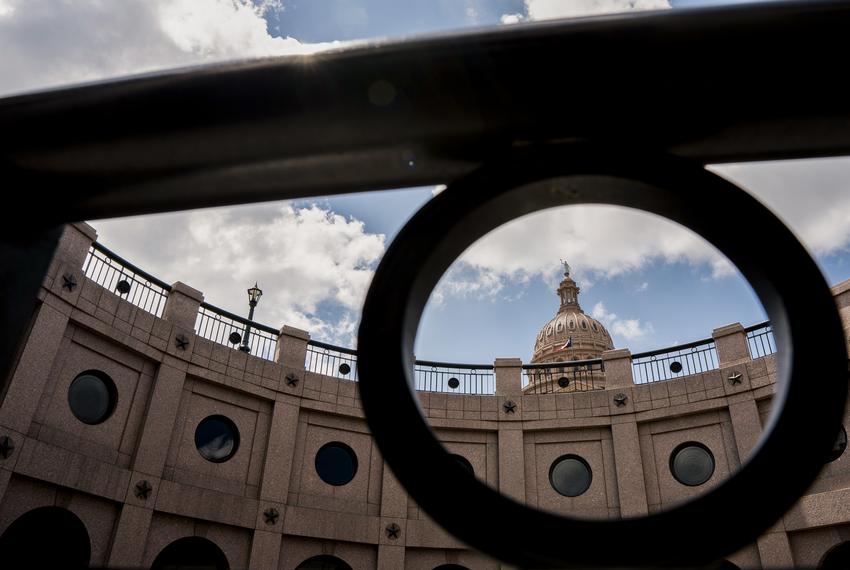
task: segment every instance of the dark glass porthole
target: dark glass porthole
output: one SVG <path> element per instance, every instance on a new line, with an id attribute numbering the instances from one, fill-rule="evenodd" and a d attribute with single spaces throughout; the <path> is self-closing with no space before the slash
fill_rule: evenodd
<path id="1" fill-rule="evenodd" d="M 321 447 L 318 451 L 315 458 L 315 468 L 319 476 L 324 482 L 334 486 L 341 486 L 350 482 L 356 475 L 358 464 L 356 455 L 350 447 L 340 442 L 331 442 Z"/>
<path id="2" fill-rule="evenodd" d="M 351 368 L 349 364 L 345 363 L 343 363 L 339 365 L 338 369 L 339 373 L 343 375 L 347 375 L 351 372 Z"/>
<path id="3" fill-rule="evenodd" d="M 847 445 L 847 434 L 845 428 L 842 426 L 838 436 L 835 442 L 832 450 L 826 461 L 827 463 L 832 462 L 836 460 L 843 454 L 846 449 Z"/>
<path id="4" fill-rule="evenodd" d="M 710 450 L 702 444 L 691 442 L 680 444 L 673 452 L 670 458 L 670 469 L 675 479 L 686 486 L 698 486 L 703 484 L 711 478 L 715 469 L 715 460 Z"/>
<path id="5" fill-rule="evenodd" d="M 457 389 L 460 385 L 460 381 L 455 377 L 450 377 L 447 383 L 449 388 L 453 389 Z"/>
<path id="6" fill-rule="evenodd" d="M 673 361 L 669 366 L 670 370 L 674 373 L 678 373 L 682 371 L 682 364 L 678 361 Z"/>
<path id="7" fill-rule="evenodd" d="M 458 454 L 450 454 L 451 457 L 459 464 L 471 474 L 474 475 L 474 470 L 470 462 L 464 457 Z"/>
<path id="8" fill-rule="evenodd" d="M 580 457 L 575 455 L 566 455 L 559 458 L 552 464 L 549 474 L 550 483 L 555 490 L 560 494 L 569 497 L 576 497 L 586 492 L 590 486 L 592 481 L 592 472 L 586 461 Z"/>
<path id="9" fill-rule="evenodd" d="M 236 331 L 232 331 L 229 336 L 228 339 L 230 343 L 235 345 L 240 343 L 241 341 L 241 334 Z"/>
<path id="10" fill-rule="evenodd" d="M 131 284 L 126 280 L 123 279 L 117 283 L 116 287 L 116 291 L 121 295 L 125 295 L 130 292 L 131 288 Z"/>
<path id="11" fill-rule="evenodd" d="M 219 463 L 227 461 L 235 455 L 239 446 L 239 432 L 234 422 L 225 416 L 213 415 L 205 418 L 198 425 L 195 432 L 195 444 L 200 455 L 209 461 Z"/>
<path id="12" fill-rule="evenodd" d="M 114 411 L 117 401 L 117 390 L 113 381 L 107 374 L 96 370 L 90 370 L 77 375 L 68 388 L 68 402 L 73 415 L 82 422 L 91 425 L 99 424 L 107 420 Z"/>
<path id="13" fill-rule="evenodd" d="M 559 387 L 564 388 L 568 387 L 570 383 L 570 379 L 564 376 L 563 376 L 558 379 L 557 383 L 558 383 Z"/>

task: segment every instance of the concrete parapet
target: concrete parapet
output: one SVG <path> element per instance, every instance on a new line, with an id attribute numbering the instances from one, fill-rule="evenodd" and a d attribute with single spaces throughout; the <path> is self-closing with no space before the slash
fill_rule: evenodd
<path id="1" fill-rule="evenodd" d="M 746 338 L 746 333 L 744 327 L 739 323 L 734 323 L 714 329 L 711 333 L 716 346 L 719 364 L 721 367 L 725 366 L 738 364 L 750 360 L 750 356 Z"/>
<path id="2" fill-rule="evenodd" d="M 494 363 L 494 370 L 496 382 L 496 395 L 505 395 L 518 396 L 522 395 L 522 385 L 521 381 L 522 365 L 521 359 L 517 358 L 497 358 Z"/>
<path id="3" fill-rule="evenodd" d="M 204 300 L 203 294 L 199 291 L 179 281 L 172 284 L 164 309 L 162 318 L 183 329 L 194 330 L 198 312 Z"/>
<path id="4" fill-rule="evenodd" d="M 615 388 L 634 386 L 631 359 L 631 352 L 627 349 L 616 349 L 602 352 L 602 357 L 605 375 L 606 388 L 610 389 Z"/>
<path id="5" fill-rule="evenodd" d="M 280 330 L 280 334 L 277 345 L 274 361 L 289 368 L 300 369 L 304 369 L 306 357 L 307 347 L 310 337 L 309 332 L 286 325 L 285 324 Z"/>

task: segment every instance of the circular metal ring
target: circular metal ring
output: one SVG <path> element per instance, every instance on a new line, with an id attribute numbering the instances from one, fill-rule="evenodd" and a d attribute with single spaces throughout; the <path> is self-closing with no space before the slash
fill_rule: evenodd
<path id="1" fill-rule="evenodd" d="M 414 500 L 438 523 L 464 542 L 504 561 L 526 567 L 586 566 L 689 565 L 708 563 L 747 545 L 779 519 L 815 479 L 831 449 L 840 426 L 847 389 L 847 357 L 842 326 L 830 291 L 814 261 L 787 227 L 749 194 L 698 165 L 668 156 L 627 155 L 591 147 L 549 148 L 527 150 L 487 165 L 453 184 L 426 204 L 400 231 L 377 268 L 364 305 L 358 340 L 361 399 L 368 424 L 385 460 Z M 610 520 L 577 519 L 532 509 L 470 477 L 445 451 L 422 416 L 413 385 L 413 344 L 424 306 L 441 276 L 469 245 L 500 225 L 535 211 L 571 204 L 604 204 L 631 207 L 660 215 L 692 229 L 725 254 L 753 286 L 768 314 L 777 339 L 779 379 L 769 431 L 740 470 L 722 484 L 687 503 L 645 517 Z M 524 489 L 508 489 L 522 500 Z"/>

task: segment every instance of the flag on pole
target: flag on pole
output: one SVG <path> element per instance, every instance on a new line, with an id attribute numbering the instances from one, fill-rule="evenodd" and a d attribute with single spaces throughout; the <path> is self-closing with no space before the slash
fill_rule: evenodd
<path id="1" fill-rule="evenodd" d="M 564 345 L 560 347 L 561 350 L 565 349 L 573 347 L 572 346 L 572 340 L 571 335 L 564 344 Z"/>

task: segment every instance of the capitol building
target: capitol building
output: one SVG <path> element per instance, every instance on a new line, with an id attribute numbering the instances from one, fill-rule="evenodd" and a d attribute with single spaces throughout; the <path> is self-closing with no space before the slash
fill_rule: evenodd
<path id="1" fill-rule="evenodd" d="M 252 322 L 219 308 L 188 282 L 164 283 L 101 244 L 90 225 L 68 225 L 39 293 L 39 302 L 0 405 L 0 552 L 4 567 L 184 567 L 226 569 L 491 570 L 509 567 L 466 546 L 433 522 L 388 469 L 369 432 L 358 395 L 357 351 L 312 340 L 309 331 Z M 666 509 L 715 487 L 748 460 L 770 415 L 777 379 L 776 349 L 769 323 L 721 323 L 690 343 L 636 354 L 614 344 L 604 325 L 581 310 L 579 288 L 565 263 L 553 315 L 534 339 L 532 361 L 503 357 L 485 365 L 416 361 L 414 377 L 421 409 L 446 449 L 481 481 L 530 507 L 578 517 L 604 519 L 640 516 Z M 718 563 L 724 568 L 847 568 L 850 551 L 850 469 L 844 431 L 818 479 L 792 509 L 764 535 Z M 850 284 L 849 280 L 831 289 L 846 328 L 850 330 Z"/>

